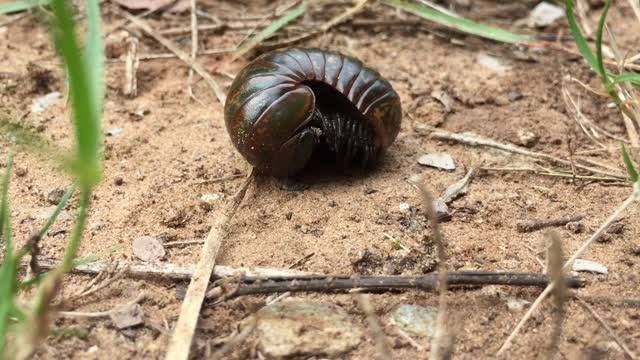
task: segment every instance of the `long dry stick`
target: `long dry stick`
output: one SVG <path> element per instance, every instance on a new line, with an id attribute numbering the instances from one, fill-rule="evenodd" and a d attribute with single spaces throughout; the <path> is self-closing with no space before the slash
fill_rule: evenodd
<path id="1" fill-rule="evenodd" d="M 119 264 L 124 266 L 123 274 L 130 277 L 143 278 L 160 278 L 178 281 L 191 280 L 195 268 L 187 266 L 179 266 L 172 264 L 146 264 L 142 263 L 134 264 Z M 222 265 L 216 265 L 212 273 L 211 280 L 216 280 L 228 277 L 267 278 L 289 278 L 297 276 L 310 276 L 314 275 L 313 273 L 294 270 L 263 267 L 248 268 L 242 267 L 234 267 Z M 76 266 L 71 272 L 86 274 L 99 274 L 109 270 L 112 264 L 109 262 L 98 261 Z M 58 266 L 58 262 L 50 259 L 44 259 L 40 258 L 38 261 L 40 268 L 44 270 L 50 270 L 54 269 Z M 198 243 L 204 243 L 204 240 Z"/>
<path id="2" fill-rule="evenodd" d="M 256 174 L 254 167 L 246 180 L 232 200 L 227 209 L 217 216 L 202 248 L 200 259 L 197 265 L 186 293 L 179 318 L 166 356 L 167 360 L 188 360 L 193 337 L 201 308 L 210 279 L 227 230 L 227 225 L 242 201 L 249 186 Z"/>
<path id="3" fill-rule="evenodd" d="M 216 286 L 207 292 L 207 298 L 218 299 L 226 299 L 249 295 L 291 292 L 325 292 L 346 291 L 357 289 L 371 291 L 397 289 L 416 289 L 426 291 L 435 291 L 441 283 L 438 279 L 438 272 L 425 275 L 411 276 L 354 276 L 324 275 L 260 278 L 243 277 L 237 281 L 232 281 Z M 515 286 L 533 286 L 542 287 L 550 284 L 547 275 L 531 273 L 472 272 L 448 272 L 446 281 L 449 286 L 473 286 L 492 285 Z M 568 287 L 582 287 L 585 283 L 580 277 L 568 278 Z"/>
<path id="4" fill-rule="evenodd" d="M 571 267 L 576 259 L 580 257 L 588 247 L 604 233 L 619 217 L 626 209 L 637 201 L 640 197 L 640 183 L 634 183 L 632 194 L 621 204 L 597 230 L 572 256 L 569 260 L 566 261 L 563 267 L 563 271 Z M 513 340 L 517 335 L 522 327 L 545 298 L 553 289 L 555 285 L 555 282 L 551 282 L 533 303 L 520 321 L 516 326 L 496 354 L 500 355 L 509 348 Z"/>
<path id="5" fill-rule="evenodd" d="M 483 146 L 495 148 L 505 151 L 529 157 L 544 160 L 553 163 L 561 164 L 569 167 L 574 166 L 579 169 L 587 171 L 591 173 L 603 175 L 623 180 L 627 178 L 622 175 L 576 163 L 543 153 L 530 151 L 511 144 L 500 143 L 496 141 L 482 137 L 469 133 L 458 134 L 442 130 L 435 130 L 430 133 L 431 138 L 442 140 L 450 140 L 473 146 Z"/>
<path id="6" fill-rule="evenodd" d="M 421 193 L 423 201 L 423 205 L 428 216 L 432 232 L 432 236 L 437 248 L 438 258 L 438 283 L 439 301 L 438 312 L 436 322 L 436 329 L 432 344 L 432 348 L 429 356 L 431 360 L 436 360 L 449 358 L 452 351 L 452 342 L 449 340 L 451 335 L 448 330 L 447 319 L 447 300 L 448 280 L 446 264 L 446 254 L 437 213 L 433 206 L 433 199 L 430 193 L 427 189 L 422 179 L 412 179 L 414 183 Z"/>
<path id="7" fill-rule="evenodd" d="M 221 104 L 225 104 L 226 96 L 222 89 L 200 63 L 194 60 L 186 53 L 180 49 L 170 40 L 157 33 L 148 23 L 130 14 L 115 7 L 112 7 L 112 11 L 127 19 L 172 52 L 181 60 L 187 64 L 201 76 L 205 80 L 212 90 Z"/>
<path id="8" fill-rule="evenodd" d="M 586 302 L 581 298 L 576 296 L 575 298 L 578 300 L 579 304 L 585 308 L 605 329 L 613 339 L 620 347 L 626 354 L 630 359 L 635 360 L 637 359 L 636 355 L 634 354 L 624 342 L 615 332 L 596 311 Z"/>

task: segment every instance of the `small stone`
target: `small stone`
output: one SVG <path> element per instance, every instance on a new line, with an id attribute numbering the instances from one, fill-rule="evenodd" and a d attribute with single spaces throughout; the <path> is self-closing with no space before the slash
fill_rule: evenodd
<path id="1" fill-rule="evenodd" d="M 573 264 L 573 270 L 577 272 L 589 272 L 603 274 L 608 274 L 608 268 L 605 266 L 599 263 L 587 260 L 580 259 L 576 259 Z"/>
<path id="2" fill-rule="evenodd" d="M 607 234 L 614 234 L 619 235 L 623 233 L 625 227 L 623 223 L 615 223 L 611 225 L 606 231 Z"/>
<path id="3" fill-rule="evenodd" d="M 518 139 L 517 143 L 525 147 L 530 148 L 534 146 L 538 143 L 539 139 L 539 136 L 534 133 L 530 131 L 519 129 L 517 132 Z"/>
<path id="4" fill-rule="evenodd" d="M 445 170 L 455 170 L 456 168 L 454 162 L 452 158 L 449 154 L 443 153 L 436 153 L 434 154 L 426 154 L 419 157 L 417 161 L 421 165 L 433 167 Z"/>
<path id="5" fill-rule="evenodd" d="M 563 8 L 554 4 L 549 3 L 545 2 L 540 2 L 531 12 L 527 20 L 527 25 L 532 28 L 539 27 L 546 27 L 554 23 L 565 16 L 565 12 Z"/>
<path id="6" fill-rule="evenodd" d="M 437 308 L 431 306 L 401 305 L 392 314 L 391 318 L 395 326 L 396 326 L 410 335 L 426 338 L 430 338 L 435 334 L 436 321 L 438 310 Z"/>
<path id="7" fill-rule="evenodd" d="M 293 212 L 288 212 L 285 216 L 287 220 L 291 220 L 293 216 Z"/>
<path id="8" fill-rule="evenodd" d="M 201 196 L 200 202 L 200 206 L 203 210 L 207 211 L 211 211 L 214 207 L 215 203 L 219 201 L 220 199 L 220 195 L 216 193 L 212 193 L 214 194 L 205 194 Z"/>
<path id="9" fill-rule="evenodd" d="M 59 188 L 51 188 L 47 190 L 46 196 L 47 202 L 48 202 L 53 205 L 55 205 L 59 204 L 63 197 L 65 193 L 65 189 Z"/>
<path id="10" fill-rule="evenodd" d="M 109 136 L 115 136 L 124 131 L 124 129 L 122 128 L 114 128 L 106 131 L 106 135 Z"/>
<path id="11" fill-rule="evenodd" d="M 148 236 L 143 236 L 134 240 L 132 246 L 133 254 L 141 260 L 149 262 L 157 261 L 165 256 L 165 251 L 164 247 L 160 241 L 154 237 Z"/>
<path id="12" fill-rule="evenodd" d="M 21 177 L 23 177 L 27 175 L 28 171 L 28 169 L 24 167 L 20 167 L 16 166 L 15 168 L 15 172 L 16 176 Z"/>
<path id="13" fill-rule="evenodd" d="M 114 183 L 116 186 L 120 186 L 124 184 L 124 181 L 122 177 L 119 176 L 114 179 Z"/>
<path id="14" fill-rule="evenodd" d="M 503 73 L 511 69 L 510 67 L 502 64 L 498 59 L 485 53 L 482 52 L 477 55 L 477 62 L 484 67 L 494 72 L 499 73 Z"/>
<path id="15" fill-rule="evenodd" d="M 175 296 L 176 300 L 184 300 L 188 287 L 188 285 L 183 283 L 179 283 L 181 284 L 177 284 L 175 288 Z"/>
<path id="16" fill-rule="evenodd" d="M 530 303 L 529 301 L 520 298 L 512 297 L 507 297 L 506 299 L 506 303 L 507 307 L 510 311 L 519 312 L 524 310 Z"/>
<path id="17" fill-rule="evenodd" d="M 118 307 L 112 312 L 110 313 L 110 317 L 112 321 L 116 328 L 120 330 L 140 325 L 144 323 L 142 307 L 138 304 L 130 304 L 128 305 L 122 305 Z"/>
<path id="18" fill-rule="evenodd" d="M 571 222 L 566 224 L 565 227 L 568 230 L 574 233 L 578 234 L 583 232 L 584 230 L 584 225 L 583 223 L 578 221 L 579 222 Z"/>
<path id="19" fill-rule="evenodd" d="M 331 207 L 335 207 L 337 206 L 337 202 L 335 200 L 331 200 L 328 202 L 328 206 Z"/>
<path id="20" fill-rule="evenodd" d="M 410 211 L 411 206 L 407 203 L 400 203 L 399 206 L 400 211 L 405 212 L 406 212 Z"/>
<path id="21" fill-rule="evenodd" d="M 331 357 L 336 357 L 358 346 L 362 339 L 362 331 L 352 320 L 346 312 L 337 306 L 316 301 L 297 299 L 288 299 L 262 308 L 256 315 L 256 331 L 258 335 L 258 342 L 261 349 L 267 357 L 289 357 L 297 355 L 325 355 Z"/>
<path id="22" fill-rule="evenodd" d="M 523 98 L 523 94 L 518 90 L 511 90 L 508 94 L 508 99 L 512 102 L 514 102 Z"/>
<path id="23" fill-rule="evenodd" d="M 378 192 L 378 190 L 371 188 L 366 188 L 364 192 L 367 195 L 373 194 L 377 192 Z"/>
<path id="24" fill-rule="evenodd" d="M 52 92 L 37 99 L 33 103 L 31 109 L 31 113 L 40 113 L 52 105 L 56 102 L 61 98 L 61 93 L 56 91 L 57 92 Z"/>
<path id="25" fill-rule="evenodd" d="M 447 221 L 451 219 L 452 215 L 448 207 L 448 206 L 442 199 L 438 198 L 438 199 L 434 200 L 432 204 L 437 216 L 438 216 L 438 220 L 443 221 Z"/>

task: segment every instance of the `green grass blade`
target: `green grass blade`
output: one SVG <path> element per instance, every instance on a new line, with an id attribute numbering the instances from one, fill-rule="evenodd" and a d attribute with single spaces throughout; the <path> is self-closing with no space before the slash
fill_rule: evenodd
<path id="1" fill-rule="evenodd" d="M 104 78 L 104 67 L 105 60 L 103 40 L 101 29 L 101 21 L 99 4 L 99 0 L 89 0 L 87 3 L 87 14 L 88 38 L 85 53 L 87 72 L 89 78 L 89 82 L 92 87 L 93 102 L 97 110 L 102 114 L 102 109 L 105 89 Z"/>
<path id="2" fill-rule="evenodd" d="M 18 1 L 4 4 L 0 4 L 0 14 L 4 14 L 23 11 L 31 9 L 36 7 L 48 5 L 52 0 L 29 0 L 27 1 Z"/>
<path id="3" fill-rule="evenodd" d="M 5 223 L 9 221 L 8 206 L 8 192 L 10 177 L 11 169 L 13 165 L 14 153 L 12 149 L 7 160 L 5 172 L 2 179 L 1 188 L 1 197 L 2 195 L 0 206 L 0 237 L 4 239 L 5 253 L 5 257 L 11 257 L 13 254 L 13 246 L 11 237 L 4 233 L 5 227 Z"/>
<path id="4" fill-rule="evenodd" d="M 280 29 L 306 12 L 307 6 L 304 1 L 302 4 L 292 9 L 284 15 L 257 33 L 240 46 L 233 56 L 235 59 L 254 47 L 259 43 L 276 32 Z"/>
<path id="5" fill-rule="evenodd" d="M 619 75 L 615 75 L 609 80 L 611 80 L 611 84 L 616 84 L 624 82 L 628 82 L 635 85 L 640 85 L 640 74 L 636 73 L 624 73 Z"/>
<path id="6" fill-rule="evenodd" d="M 14 154 L 12 150 L 8 158 L 5 173 L 2 180 L 1 190 L 2 196 L 0 207 L 0 235 L 4 241 L 5 252 L 3 261 L 0 267 L 0 357 L 3 356 L 7 342 L 8 329 L 15 306 L 15 298 L 17 290 L 17 262 L 14 255 L 14 247 L 12 239 L 11 226 L 9 217 L 8 190 L 11 170 L 13 162 Z"/>
<path id="7" fill-rule="evenodd" d="M 42 237 L 44 237 L 48 230 L 52 225 L 55 221 L 62 210 L 67 203 L 70 198 L 77 187 L 77 183 L 74 183 L 66 192 L 63 196 L 45 225 L 40 229 L 39 234 Z"/>
<path id="8" fill-rule="evenodd" d="M 514 33 L 498 28 L 481 24 L 461 17 L 445 13 L 429 7 L 407 2 L 400 0 L 383 0 L 384 3 L 391 6 L 414 14 L 423 18 L 460 31 L 496 41 L 508 43 L 531 42 L 536 39 L 531 36 Z"/>
<path id="9" fill-rule="evenodd" d="M 580 52 L 592 69 L 594 71 L 599 75 L 602 76 L 595 56 L 591 50 L 586 40 L 583 35 L 581 30 L 577 23 L 574 13 L 573 6 L 573 0 L 566 0 L 566 14 L 570 29 L 573 36 Z"/>
<path id="10" fill-rule="evenodd" d="M 596 58 L 598 70 L 599 73 L 602 78 L 605 85 L 610 93 L 612 88 L 610 82 L 608 75 L 604 66 L 604 62 L 602 50 L 602 39 L 604 27 L 606 20 L 607 14 L 611 4 L 611 0 L 606 0 L 599 22 L 596 35 Z M 617 93 L 613 98 L 618 98 Z"/>
<path id="11" fill-rule="evenodd" d="M 630 180 L 635 183 L 635 182 L 639 182 L 640 177 L 627 151 L 623 143 L 622 147 L 623 159 L 629 175 Z"/>
<path id="12" fill-rule="evenodd" d="M 79 56 L 80 52 L 74 28 L 73 15 L 66 0 L 53 0 L 54 22 L 54 29 L 56 44 L 63 61 L 66 65 L 73 111 L 73 117 L 77 146 L 77 158 L 75 164 L 75 168 L 78 174 L 79 182 L 83 188 L 90 188 L 100 180 L 100 163 L 99 159 L 100 135 L 100 112 L 93 93 L 93 88 L 89 82 L 98 76 L 89 76 L 88 72 L 92 70 L 85 63 L 83 57 Z"/>

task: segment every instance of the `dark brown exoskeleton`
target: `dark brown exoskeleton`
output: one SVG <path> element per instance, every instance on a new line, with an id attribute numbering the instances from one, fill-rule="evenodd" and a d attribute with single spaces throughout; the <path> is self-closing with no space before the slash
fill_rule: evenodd
<path id="1" fill-rule="evenodd" d="M 235 146 L 244 157 L 261 171 L 277 176 L 293 175 L 307 164 L 314 150 L 332 153 L 338 165 L 344 167 L 356 166 L 363 167 L 372 167 L 394 140 L 399 132 L 402 114 L 399 96 L 388 82 L 376 71 L 366 66 L 359 60 L 331 51 L 312 49 L 289 48 L 265 54 L 248 64 L 236 77 L 230 88 L 225 106 L 225 120 L 227 129 Z"/>

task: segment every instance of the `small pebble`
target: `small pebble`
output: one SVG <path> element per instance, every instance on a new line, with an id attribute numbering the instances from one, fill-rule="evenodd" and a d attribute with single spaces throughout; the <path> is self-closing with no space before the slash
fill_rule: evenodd
<path id="1" fill-rule="evenodd" d="M 207 211 L 211 211 L 214 207 L 216 203 L 220 200 L 220 195 L 216 193 L 212 193 L 214 194 L 205 194 L 201 196 L 200 202 L 200 206 L 203 210 Z"/>
<path id="2" fill-rule="evenodd" d="M 114 183 L 116 186 L 120 186 L 124 184 L 124 182 L 123 178 L 118 176 L 114 179 Z"/>
<path id="3" fill-rule="evenodd" d="M 322 355 L 332 358 L 344 358 L 342 354 L 358 346 L 363 338 L 363 332 L 347 312 L 335 305 L 312 300 L 294 299 L 288 299 L 264 307 L 256 313 L 255 333 L 260 349 L 267 358 L 289 358 L 304 355 L 306 359 L 310 357 L 317 358 Z M 253 326 L 244 322 L 242 326 Z"/>
<path id="4" fill-rule="evenodd" d="M 58 101 L 61 97 L 61 93 L 56 91 L 43 96 L 35 100 L 32 105 L 31 110 L 32 113 L 40 113 Z"/>
<path id="5" fill-rule="evenodd" d="M 65 193 L 65 190 L 61 188 L 51 188 L 47 190 L 46 196 L 47 202 L 48 202 L 53 205 L 55 205 L 59 204 L 63 197 Z"/>
<path id="6" fill-rule="evenodd" d="M 21 177 L 23 177 L 27 175 L 28 171 L 28 169 L 23 167 L 15 167 L 15 172 L 16 176 Z"/>
<path id="7" fill-rule="evenodd" d="M 106 135 L 109 136 L 115 136 L 125 130 L 122 128 L 114 128 L 106 131 Z"/>
<path id="8" fill-rule="evenodd" d="M 580 259 L 575 259 L 573 266 L 573 270 L 577 272 L 589 272 L 607 275 L 608 273 L 608 268 L 602 264 L 592 261 Z"/>
<path id="9" fill-rule="evenodd" d="M 546 27 L 554 23 L 565 16 L 565 12 L 563 8 L 557 5 L 544 2 L 540 2 L 531 12 L 527 20 L 527 25 L 532 28 L 539 27 Z"/>
<path id="10" fill-rule="evenodd" d="M 425 154 L 419 157 L 417 161 L 421 165 L 433 167 L 445 170 L 455 170 L 456 168 L 453 158 L 449 154 L 443 153 L 437 153 L 433 154 Z"/>
<path id="11" fill-rule="evenodd" d="M 401 306 L 392 313 L 392 318 L 394 325 L 409 334 L 420 337 L 429 338 L 434 335 L 435 331 L 438 308 L 431 306 L 426 306 L 408 305 L 406 304 Z"/>
<path id="12" fill-rule="evenodd" d="M 128 305 L 122 305 L 118 307 L 112 312 L 110 313 L 110 317 L 117 329 L 121 330 L 132 327 L 140 325 L 144 323 L 142 307 L 138 304 L 130 304 Z"/>
<path id="13" fill-rule="evenodd" d="M 530 148 L 534 146 L 538 143 L 539 139 L 539 136 L 534 133 L 530 131 L 519 129 L 517 132 L 518 139 L 517 143 L 525 147 Z"/>
<path id="14" fill-rule="evenodd" d="M 148 236 L 143 236 L 138 238 L 133 241 L 132 248 L 133 254 L 141 260 L 148 262 L 159 260 L 165 256 L 165 251 L 164 247 L 160 241 L 154 237 Z"/>
<path id="15" fill-rule="evenodd" d="M 507 307 L 510 311 L 519 312 L 524 310 L 530 303 L 530 302 L 524 299 L 513 297 L 507 297 L 506 302 Z"/>
<path id="16" fill-rule="evenodd" d="M 508 93 L 508 97 L 511 102 L 514 102 L 523 98 L 523 94 L 518 90 L 512 90 Z"/>

